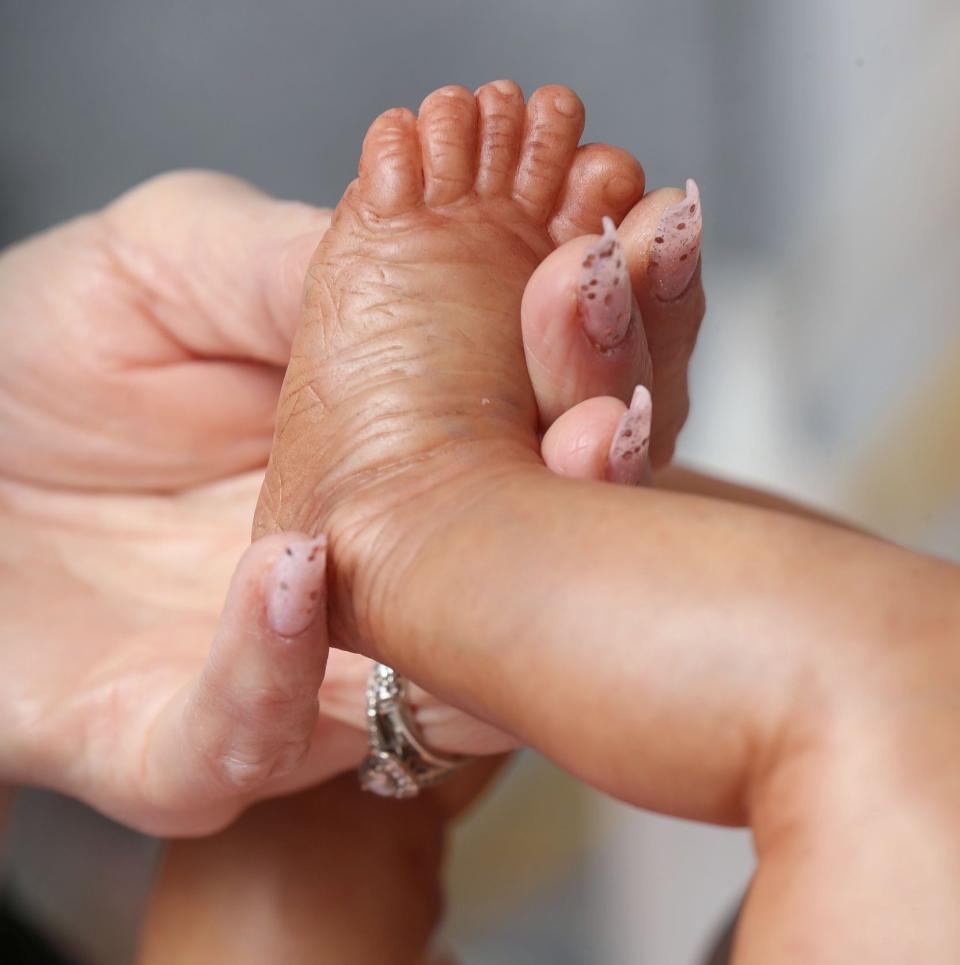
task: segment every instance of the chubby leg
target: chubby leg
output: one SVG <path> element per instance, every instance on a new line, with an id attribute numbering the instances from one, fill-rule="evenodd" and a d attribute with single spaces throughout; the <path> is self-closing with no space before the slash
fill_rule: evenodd
<path id="1" fill-rule="evenodd" d="M 422 163 L 409 116 L 391 115 L 373 128 L 356 190 L 339 216 L 341 229 L 313 263 L 315 287 L 298 341 L 299 362 L 285 396 L 272 479 L 260 510 L 261 531 L 298 524 L 327 530 L 336 561 L 335 614 L 358 632 L 348 639 L 440 694 L 516 733 L 591 783 L 639 805 L 695 819 L 752 825 L 761 862 L 737 949 L 742 961 L 956 961 L 960 943 L 947 908 L 957 904 L 959 786 L 949 764 L 958 754 L 956 631 L 960 621 L 956 570 L 829 527 L 684 496 L 556 479 L 537 464 L 535 399 L 517 385 L 520 348 L 503 321 L 517 316 L 519 282 L 548 248 L 543 228 L 579 123 L 577 104 L 564 90 L 546 90 L 527 111 L 531 139 L 521 147 L 511 194 L 479 218 L 475 199 L 463 195 L 439 208 L 418 196 L 411 171 Z M 891 885 L 906 873 L 921 940 L 899 925 Z M 652 231 L 688 231 L 677 210 Z M 685 297 L 679 281 L 659 294 L 664 306 Z M 297 488 L 297 470 L 311 470 L 312 489 Z M 306 447 L 332 458 L 325 472 Z M 874 929 L 839 926 L 868 916 Z M 687 194 L 681 200 L 692 218 L 697 205 Z M 888 844 L 878 869 L 874 844 Z M 450 116 L 469 119 L 465 103 Z"/>
<path id="2" fill-rule="evenodd" d="M 643 193 L 643 171 L 626 153 L 598 146 L 576 149 L 583 111 L 571 93 L 559 88 L 537 92 L 528 107 L 510 84 L 483 87 L 474 100 L 457 87 L 441 90 L 425 101 L 415 126 L 405 112 L 390 112 L 371 130 L 355 191 L 357 205 L 380 218 L 404 218 L 403 230 L 419 231 L 417 254 L 425 254 L 419 273 L 428 290 L 419 307 L 429 313 L 433 306 L 431 257 L 445 262 L 440 277 L 458 269 L 456 259 L 464 242 L 459 238 L 444 241 L 444 229 L 463 215 L 454 210 L 444 219 L 442 209 L 468 206 L 483 197 L 492 229 L 477 228 L 472 213 L 467 210 L 463 235 L 503 227 L 506 245 L 538 246 L 599 225 L 602 216 L 611 212 L 619 221 Z M 264 820 L 277 823 L 279 839 L 298 829 L 303 837 L 322 840 L 330 818 L 321 809 L 319 791 L 315 809 L 304 810 L 300 799 L 279 800 L 257 809 L 212 842 L 174 844 L 158 891 L 147 944 L 148 961 L 160 949 L 160 960 L 189 961 L 194 952 L 204 960 L 225 956 L 238 916 L 249 903 L 244 878 L 223 872 L 242 859 L 249 827 L 261 846 L 254 851 L 254 866 L 243 873 L 257 880 L 281 881 L 299 895 L 318 895 L 329 881 L 333 887 L 349 886 L 349 876 L 336 870 L 324 854 L 327 877 L 319 876 L 310 850 L 273 847 L 262 832 Z M 362 946 L 363 936 L 354 928 L 333 935 L 327 924 L 314 929 L 316 904 L 306 900 L 304 921 L 290 933 L 300 905 L 292 903 L 288 918 L 252 915 L 262 926 L 250 948 L 290 948 L 291 961 L 307 950 L 337 949 L 344 935 Z M 465 715 L 443 708 L 421 693 L 421 721 L 431 742 L 446 750 L 477 750 Z M 188 913 L 180 899 L 198 887 L 223 899 L 205 908 L 203 919 L 185 928 L 167 927 L 165 921 Z M 497 336 L 500 320 L 483 307 L 463 322 L 477 330 L 477 341 Z M 480 295 L 483 303 L 496 302 L 496 291 L 488 292 L 467 267 L 460 270 L 468 301 Z M 350 315 L 339 332 L 321 327 L 316 337 L 349 345 Z M 357 953 L 356 961 L 409 961 L 406 950 L 393 959 L 382 949 Z M 407 268 L 393 267 L 395 243 L 387 234 L 381 267 L 402 277 Z M 347 693 L 340 685 L 329 698 L 321 691 L 321 710 L 337 716 L 337 696 Z M 339 268 L 356 272 L 364 262 L 347 253 L 333 255 Z M 375 337 L 383 309 L 369 308 L 366 328 Z M 358 671 L 354 696 L 361 695 L 366 669 L 348 656 Z M 519 347 L 518 310 L 513 309 L 513 338 Z M 425 208 L 437 211 L 431 222 L 418 224 Z M 384 290 L 380 275 L 369 286 L 371 295 Z M 518 307 L 521 284 L 506 292 Z M 341 222 L 354 214 L 349 205 L 339 212 Z M 341 686 L 345 677 L 333 665 L 333 675 Z M 351 961 L 345 945 L 337 960 Z M 490 745 L 488 727 L 477 732 Z M 436 355 L 428 342 L 423 355 Z M 363 285 L 351 285 L 354 299 Z M 352 713 L 361 721 L 359 701 Z M 332 916 L 330 926 L 347 920 Z M 350 695 L 339 709 L 350 709 Z M 491 390 L 486 403 L 497 398 Z"/>
<path id="3" fill-rule="evenodd" d="M 256 805 L 227 830 L 211 838 L 173 844 L 168 850 L 145 926 L 140 959 L 142 965 L 206 965 L 213 962 L 255 965 L 266 962 L 302 965 L 325 962 L 347 965 L 412 965 L 423 962 L 442 911 L 440 877 L 444 832 L 434 802 L 427 799 L 410 802 L 387 801 L 359 791 L 352 773 L 300 794 Z"/>

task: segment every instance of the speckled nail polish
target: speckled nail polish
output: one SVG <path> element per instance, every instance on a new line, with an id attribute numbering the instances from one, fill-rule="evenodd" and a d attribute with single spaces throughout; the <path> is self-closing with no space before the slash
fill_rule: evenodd
<path id="1" fill-rule="evenodd" d="M 608 477 L 610 481 L 628 485 L 642 485 L 650 482 L 649 446 L 652 418 L 652 401 L 649 391 L 643 386 L 637 386 L 634 391 L 630 406 L 621 418 L 611 444 L 608 456 Z"/>
<path id="2" fill-rule="evenodd" d="M 266 595 L 266 616 L 269 627 L 280 636 L 293 637 L 303 633 L 311 626 L 322 606 L 325 596 L 326 570 L 326 541 L 324 537 L 308 540 L 300 538 L 290 542 L 275 564 L 268 580 Z"/>
<path id="3" fill-rule="evenodd" d="M 681 201 L 665 209 L 658 226 L 648 264 L 655 295 L 663 301 L 671 301 L 679 297 L 688 287 L 699 262 L 703 223 L 699 190 L 695 180 L 688 179 L 686 185 L 686 197 Z"/>
<path id="4" fill-rule="evenodd" d="M 604 232 L 600 239 L 586 251 L 582 263 L 578 287 L 579 310 L 585 332 L 593 344 L 602 351 L 609 351 L 622 343 L 629 329 L 632 309 L 631 290 L 624 252 L 617 237 L 615 226 L 608 216 L 603 221 Z"/>

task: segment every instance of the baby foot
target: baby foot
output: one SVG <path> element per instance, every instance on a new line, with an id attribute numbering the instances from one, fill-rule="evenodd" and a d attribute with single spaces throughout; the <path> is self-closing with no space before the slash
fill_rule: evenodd
<path id="1" fill-rule="evenodd" d="M 527 375 L 519 324 L 521 295 L 534 268 L 553 248 L 583 125 L 583 106 L 568 88 L 541 87 L 525 105 L 517 85 L 501 81 L 486 85 L 474 95 L 459 87 L 442 88 L 423 101 L 418 117 L 403 109 L 388 111 L 374 122 L 364 142 L 358 179 L 349 187 L 310 266 L 303 315 L 281 399 L 275 444 L 257 515 L 256 533 L 287 529 L 329 533 L 334 558 L 342 569 L 349 545 L 387 508 L 452 475 L 486 477 L 505 462 L 538 464 L 537 408 Z"/>

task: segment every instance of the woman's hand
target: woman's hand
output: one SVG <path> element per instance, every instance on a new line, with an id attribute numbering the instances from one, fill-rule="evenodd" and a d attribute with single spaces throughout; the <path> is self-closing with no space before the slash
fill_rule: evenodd
<path id="1" fill-rule="evenodd" d="M 312 784 L 357 763 L 366 747 L 362 722 L 363 688 L 370 664 L 360 655 L 337 653 L 329 660 L 318 719 L 315 696 L 327 658 L 321 595 L 307 628 L 269 624 L 270 596 L 281 582 L 274 567 L 307 567 L 296 578 L 320 586 L 320 570 L 305 565 L 311 546 L 296 536 L 249 547 L 250 518 L 271 441 L 276 398 L 297 319 L 304 268 L 330 217 L 326 211 L 269 198 L 242 182 L 219 174 L 184 173 L 160 177 L 130 192 L 102 212 L 76 220 L 8 250 L 0 258 L 0 319 L 7 351 L 0 375 L 0 510 L 5 536 L 0 552 L 6 664 L 0 679 L 0 773 L 6 781 L 42 784 L 76 795 L 124 822 L 158 833 L 193 834 L 219 827 L 254 799 Z M 511 746 L 511 739 L 420 693 L 421 722 L 433 742 L 450 750 L 493 752 Z M 530 349 L 580 338 L 579 321 L 571 308 L 546 312 L 558 291 L 534 299 L 523 327 Z M 589 186 L 619 173 L 609 154 L 592 147 L 584 158 L 581 183 Z M 702 293 L 697 280 L 683 297 L 679 326 L 695 334 L 702 312 Z M 572 198 L 567 235 L 588 227 L 590 197 Z M 581 394 L 605 383 L 587 356 L 572 389 Z M 541 378 L 540 403 L 556 408 L 578 397 L 558 399 L 548 381 Z M 639 357 L 620 367 L 619 381 L 631 386 L 644 363 Z M 577 472 L 576 458 L 560 451 L 551 464 L 558 471 Z"/>
<path id="2" fill-rule="evenodd" d="M 306 261 L 328 222 L 327 212 L 270 199 L 243 183 L 220 175 L 192 173 L 162 177 L 131 192 L 99 214 L 78 219 L 10 250 L 0 258 L 0 321 L 9 350 L 0 373 L 0 511 L 5 539 L 0 550 L 0 607 L 4 615 L 4 665 L 0 685 L 0 773 L 5 781 L 46 785 L 77 796 L 125 823 L 159 834 L 197 834 L 220 827 L 251 801 L 317 783 L 358 764 L 366 748 L 363 695 L 371 661 L 359 655 L 337 654 L 327 669 L 325 546 L 295 533 L 249 546 L 250 522 L 271 440 L 276 396 L 289 349 Z M 480 751 L 500 751 L 514 743 L 490 728 L 449 710 L 439 728 Z M 317 692 L 327 670 L 326 713 L 318 714 Z"/>
<path id="3" fill-rule="evenodd" d="M 249 548 L 249 520 L 273 430 L 273 417 L 305 260 L 327 226 L 327 212 L 272 200 L 239 181 L 219 175 L 186 174 L 157 179 L 121 198 L 101 213 L 79 219 L 7 251 L 0 259 L 0 319 L 7 348 L 0 378 L 0 504 L 5 538 L 0 553 L 5 641 L 0 706 L 0 772 L 9 781 L 43 784 L 76 795 L 128 824 L 159 833 L 194 833 L 220 826 L 252 799 L 320 779 L 349 766 L 363 750 L 360 731 L 316 715 L 316 697 L 326 658 L 322 551 L 301 537 Z M 314 621 L 297 600 L 285 615 L 281 581 L 313 606 Z M 304 756 L 309 743 L 323 753 Z"/>

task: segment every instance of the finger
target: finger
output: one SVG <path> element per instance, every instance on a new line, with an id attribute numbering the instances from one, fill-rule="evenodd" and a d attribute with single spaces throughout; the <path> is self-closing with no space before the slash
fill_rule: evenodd
<path id="1" fill-rule="evenodd" d="M 255 363 L 209 359 L 130 368 L 113 377 L 129 402 L 129 410 L 113 416 L 113 428 L 124 428 L 113 446 L 105 447 L 95 466 L 85 468 L 100 485 L 115 489 L 178 489 L 263 466 L 269 455 L 273 437 L 276 407 L 283 379 L 283 370 Z"/>
<path id="2" fill-rule="evenodd" d="M 524 292 L 521 309 L 522 334 L 528 369 L 540 412 L 541 426 L 548 427 L 560 414 L 588 398 L 610 395 L 628 402 L 636 384 L 651 382 L 650 363 L 639 312 L 631 293 L 625 255 L 610 221 L 603 237 L 588 236 L 570 241 L 548 256 L 534 272 Z"/>
<path id="3" fill-rule="evenodd" d="M 599 481 L 604 480 L 630 485 L 645 485 L 650 483 L 649 444 L 652 407 L 649 393 L 644 386 L 637 386 L 629 408 L 618 399 L 607 397 L 589 399 L 560 416 L 545 434 L 541 446 L 541 453 L 545 463 L 554 473 L 571 478 Z"/>
<path id="4" fill-rule="evenodd" d="M 521 745 L 515 737 L 440 700 L 416 685 L 411 685 L 409 689 L 409 704 L 414 714 L 414 718 L 428 746 L 444 753 L 483 756 L 500 754 L 516 749 Z"/>
<path id="5" fill-rule="evenodd" d="M 578 148 L 567 174 L 557 207 L 548 224 L 548 229 L 555 245 L 583 235 L 600 233 L 602 229 L 602 217 L 609 216 L 617 225 L 643 196 L 645 178 L 642 166 L 628 151 L 605 144 L 587 144 Z"/>
<path id="6" fill-rule="evenodd" d="M 155 177 L 122 196 L 102 211 L 103 235 L 114 259 L 152 297 L 157 323 L 180 345 L 201 357 L 250 359 L 284 367 L 298 320 L 303 283 L 310 257 L 329 225 L 330 212 L 310 205 L 274 199 L 243 180 L 215 172 L 183 171 Z"/>
<path id="7" fill-rule="evenodd" d="M 149 799 L 170 815 L 187 812 L 191 832 L 220 826 L 271 782 L 292 772 L 306 755 L 317 720 L 317 694 L 323 678 L 328 650 L 326 623 L 325 541 L 287 532 L 259 540 L 247 550 L 236 569 L 211 651 L 199 678 L 166 707 L 156 721 L 144 763 Z"/>
<path id="8" fill-rule="evenodd" d="M 640 307 L 653 366 L 653 397 L 656 403 L 651 444 L 651 459 L 654 469 L 664 465 L 672 456 L 677 436 L 685 421 L 689 407 L 687 372 L 705 309 L 705 300 L 700 275 L 700 248 L 702 233 L 702 215 L 699 192 L 695 183 L 690 179 L 685 193 L 677 189 L 663 189 L 647 195 L 625 218 L 618 233 L 627 256 L 633 290 Z"/>
<path id="9" fill-rule="evenodd" d="M 416 723 L 428 746 L 444 753 L 475 755 L 497 754 L 517 748 L 518 741 L 494 727 L 442 702 L 410 681 L 408 689 L 408 701 Z M 324 685 L 319 696 L 320 711 L 324 718 L 336 720 L 355 728 L 358 721 L 364 720 L 366 705 L 365 690 L 375 662 L 357 653 L 331 649 Z"/>

